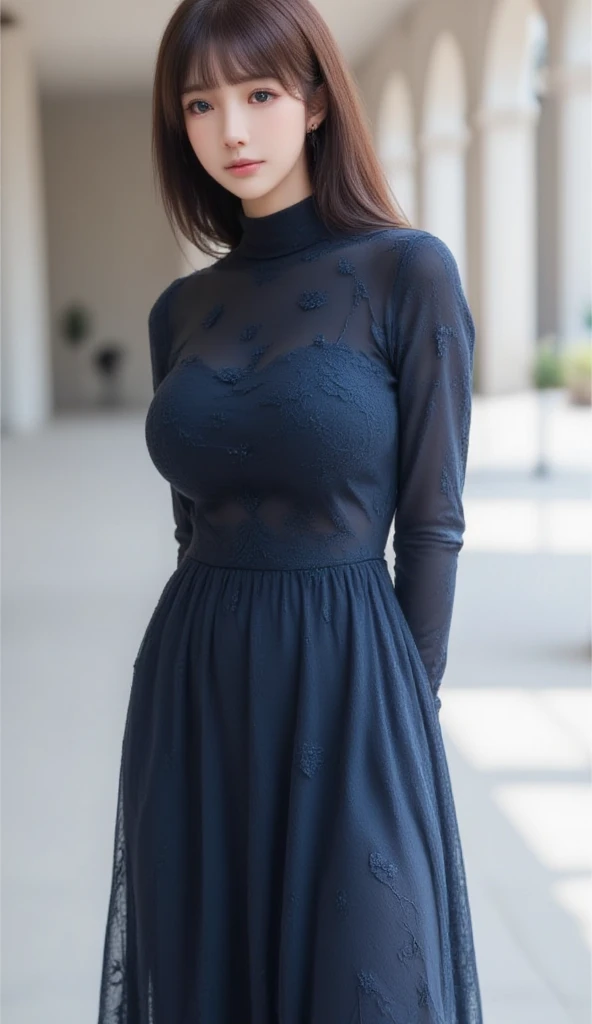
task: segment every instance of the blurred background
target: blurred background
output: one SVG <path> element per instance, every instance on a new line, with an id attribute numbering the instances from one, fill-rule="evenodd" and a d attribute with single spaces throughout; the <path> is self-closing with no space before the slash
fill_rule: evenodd
<path id="1" fill-rule="evenodd" d="M 472 430 L 465 495 L 466 530 L 440 714 L 464 844 L 486 1024 L 585 1024 L 589 1021 L 592 932 L 590 753 L 592 726 L 591 653 L 591 498 L 592 206 L 591 7 L 585 0 L 317 0 L 351 65 L 394 193 L 412 223 L 444 238 L 456 256 L 477 329 Z M 152 394 L 146 320 L 151 303 L 172 279 L 203 265 L 204 257 L 172 236 L 157 197 L 150 157 L 151 84 L 157 44 L 174 5 L 170 0 L 13 0 L 2 5 L 1 56 L 2 746 L 2 999 L 5 1024 L 81 1024 L 95 1020 L 110 876 L 120 751 L 133 662 L 148 620 L 176 559 L 168 486 L 155 471 L 144 446 L 144 418 Z"/>

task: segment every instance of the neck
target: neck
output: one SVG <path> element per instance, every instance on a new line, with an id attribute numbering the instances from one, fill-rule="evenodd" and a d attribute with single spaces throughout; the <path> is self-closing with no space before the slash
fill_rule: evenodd
<path id="1" fill-rule="evenodd" d="M 331 238 L 332 234 L 322 221 L 318 212 L 314 195 L 311 194 L 295 203 L 269 214 L 253 217 L 248 215 L 243 211 L 238 213 L 243 232 L 240 243 L 234 251 L 239 255 L 249 258 L 271 258 L 284 255 L 305 249 L 319 241 Z"/>

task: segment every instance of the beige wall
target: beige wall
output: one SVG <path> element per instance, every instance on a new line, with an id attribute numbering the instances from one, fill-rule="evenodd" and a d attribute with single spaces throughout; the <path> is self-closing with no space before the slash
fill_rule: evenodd
<path id="1" fill-rule="evenodd" d="M 42 116 L 47 205 L 52 360 L 56 411 L 85 407 L 93 404 L 99 387 L 89 361 L 90 349 L 72 350 L 58 337 L 57 317 L 66 303 L 79 300 L 91 307 L 97 324 L 91 347 L 108 338 L 121 339 L 129 350 L 123 373 L 123 394 L 127 406 L 146 405 L 151 393 L 147 330 L 148 310 L 159 292 L 180 273 L 181 256 L 156 195 L 150 155 L 151 112 L 149 96 L 102 95 L 71 97 L 53 95 L 42 99 Z"/>

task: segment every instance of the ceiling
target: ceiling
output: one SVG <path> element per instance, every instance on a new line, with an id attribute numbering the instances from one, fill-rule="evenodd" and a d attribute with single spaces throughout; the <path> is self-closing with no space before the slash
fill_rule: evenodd
<path id="1" fill-rule="evenodd" d="M 165 25 L 177 5 L 176 0 L 2 0 L 2 11 L 14 15 L 28 25 L 41 88 L 46 91 L 146 89 L 150 87 L 157 46 Z M 412 0 L 315 0 L 317 7 L 330 26 L 351 66 L 361 60 L 387 27 Z"/>

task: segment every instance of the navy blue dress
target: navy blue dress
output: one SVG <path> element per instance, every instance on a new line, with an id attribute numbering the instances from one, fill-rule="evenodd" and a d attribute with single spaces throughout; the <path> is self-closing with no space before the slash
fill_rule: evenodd
<path id="1" fill-rule="evenodd" d="M 123 743 L 113 868 L 100 999 L 101 1024 L 482 1024 L 481 1002 L 462 849 L 438 714 L 464 521 L 462 499 L 470 427 L 474 326 L 451 251 L 439 238 L 423 230 L 394 228 L 347 235 L 326 230 L 311 197 L 261 219 L 242 216 L 243 236 L 237 248 L 211 266 L 173 281 L 157 299 L 148 318 L 155 392 L 145 421 L 149 456 L 171 488 L 179 562 L 162 590 L 136 657 Z M 393 517 L 396 581 L 393 587 L 384 554 Z"/>

